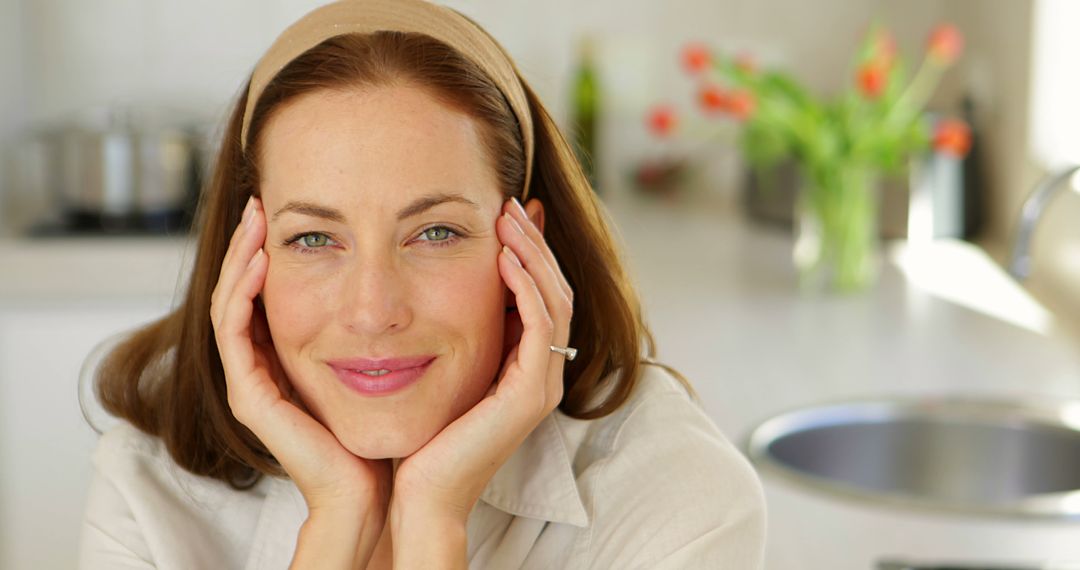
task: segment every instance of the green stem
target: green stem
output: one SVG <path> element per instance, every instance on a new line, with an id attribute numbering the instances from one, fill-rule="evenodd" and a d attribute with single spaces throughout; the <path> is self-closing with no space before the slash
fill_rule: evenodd
<path id="1" fill-rule="evenodd" d="M 874 261 L 876 250 L 876 223 L 877 211 L 871 170 L 865 165 L 839 162 L 805 166 L 804 171 L 807 181 L 805 204 L 810 210 L 802 214 L 816 218 L 818 246 L 816 259 L 803 260 L 805 265 L 801 268 L 807 281 L 824 278 L 833 289 L 846 292 L 858 290 L 869 284 L 874 276 Z"/>

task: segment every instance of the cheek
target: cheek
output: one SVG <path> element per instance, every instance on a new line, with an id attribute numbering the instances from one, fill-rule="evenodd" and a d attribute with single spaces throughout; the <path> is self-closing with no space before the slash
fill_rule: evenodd
<path id="1" fill-rule="evenodd" d="M 494 260 L 485 258 L 470 260 L 454 260 L 428 272 L 413 282 L 411 289 L 415 291 L 425 291 L 421 295 L 430 301 L 429 307 L 445 316 L 444 320 L 458 324 L 455 328 L 465 328 L 470 332 L 487 340 L 490 335 L 502 331 L 493 331 L 491 326 L 496 317 L 500 326 L 505 312 L 506 288 Z M 424 318 L 418 314 L 417 318 Z"/>
<path id="2" fill-rule="evenodd" d="M 328 279 L 326 275 L 318 275 L 312 269 L 275 261 L 272 257 L 262 291 L 262 297 L 271 334 L 279 351 L 307 338 L 324 326 L 330 304 L 326 301 L 332 298 L 333 279 Z"/>

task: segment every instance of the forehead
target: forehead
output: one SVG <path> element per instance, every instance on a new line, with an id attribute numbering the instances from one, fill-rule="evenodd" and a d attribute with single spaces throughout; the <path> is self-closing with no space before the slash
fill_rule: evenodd
<path id="1" fill-rule="evenodd" d="M 306 94 L 288 103 L 273 114 L 260 135 L 260 190 L 266 202 L 280 202 L 297 198 L 363 202 L 369 208 L 376 202 L 397 205 L 417 195 L 438 191 L 458 192 L 481 202 L 501 199 L 493 166 L 483 146 L 480 130 L 473 118 L 441 102 L 419 86 L 393 86 L 339 91 L 321 90 Z"/>

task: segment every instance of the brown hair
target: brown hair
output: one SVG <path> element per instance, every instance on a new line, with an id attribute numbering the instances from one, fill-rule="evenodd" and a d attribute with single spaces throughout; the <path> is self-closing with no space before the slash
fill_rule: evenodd
<path id="1" fill-rule="evenodd" d="M 504 198 L 520 197 L 524 182 L 524 152 L 516 119 L 500 91 L 477 66 L 446 45 L 420 33 L 380 32 L 366 35 L 349 34 L 330 38 L 289 63 L 264 90 L 252 116 L 249 149 L 242 151 L 240 135 L 247 90 L 246 84 L 228 120 L 211 178 L 203 189 L 196 218 L 199 237 L 195 262 L 183 302 L 167 316 L 134 332 L 105 357 L 95 376 L 97 396 L 108 413 L 124 418 L 145 432 L 159 436 L 176 462 L 191 472 L 222 480 L 239 489 L 253 485 L 261 474 L 284 475 L 283 470 L 259 440 L 232 415 L 226 396 L 226 383 L 209 315 L 210 300 L 227 247 L 249 195 L 258 195 L 259 135 L 276 110 L 303 94 L 322 89 L 338 90 L 403 83 L 419 85 L 439 99 L 477 120 L 488 157 L 495 168 Z M 529 198 L 540 199 L 545 211 L 544 234 L 575 294 L 569 344 L 580 351 L 576 359 L 566 363 L 561 412 L 583 420 L 605 416 L 626 402 L 640 372 L 643 341 L 649 358 L 655 354 L 654 338 L 642 319 L 639 301 L 619 260 L 619 252 L 602 216 L 600 205 L 572 151 L 532 89 L 522 81 L 535 126 L 535 156 Z M 687 385 L 685 377 L 665 366 Z"/>

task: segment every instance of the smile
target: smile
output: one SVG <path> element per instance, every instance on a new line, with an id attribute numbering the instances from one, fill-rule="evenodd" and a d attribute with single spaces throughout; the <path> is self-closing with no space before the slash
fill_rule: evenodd
<path id="1" fill-rule="evenodd" d="M 405 368 L 391 369 L 386 368 L 362 370 L 329 364 L 341 382 L 351 389 L 365 396 L 385 396 L 399 392 L 416 383 L 426 372 L 435 358 L 431 359 L 419 365 Z"/>

